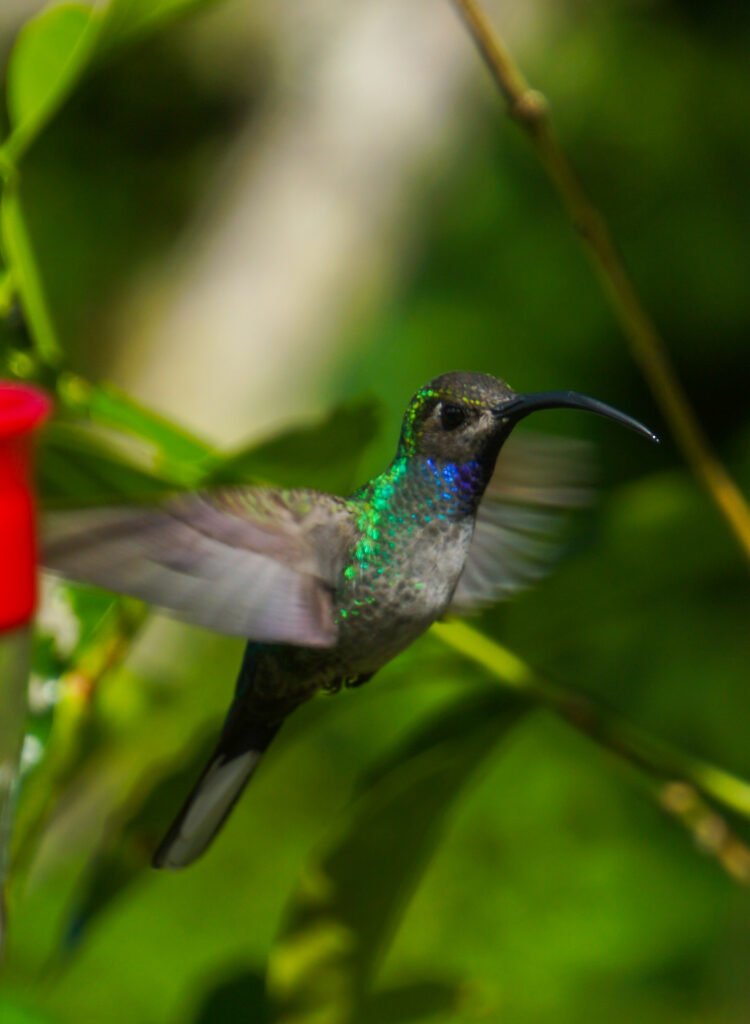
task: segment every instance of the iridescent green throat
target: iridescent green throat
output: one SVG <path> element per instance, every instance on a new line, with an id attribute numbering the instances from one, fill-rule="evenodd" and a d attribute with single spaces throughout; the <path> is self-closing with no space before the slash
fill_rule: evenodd
<path id="1" fill-rule="evenodd" d="M 408 543 L 413 534 L 431 523 L 455 521 L 474 513 L 485 484 L 483 469 L 478 461 L 472 461 L 464 465 L 442 464 L 433 459 L 399 454 L 386 471 L 363 486 L 352 496 L 359 508 L 358 525 L 360 536 L 351 561 L 344 571 L 345 579 L 352 581 L 365 575 L 379 575 L 396 570 L 402 545 Z"/>

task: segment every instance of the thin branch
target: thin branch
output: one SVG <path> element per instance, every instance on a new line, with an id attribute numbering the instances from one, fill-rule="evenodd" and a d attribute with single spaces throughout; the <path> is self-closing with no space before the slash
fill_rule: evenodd
<path id="1" fill-rule="evenodd" d="M 607 709 L 598 706 L 587 696 L 558 685 L 536 672 L 509 650 L 462 621 L 452 620 L 432 626 L 432 631 L 442 642 L 487 670 L 496 679 L 553 711 L 574 728 L 630 766 L 647 774 L 650 791 L 659 804 L 690 830 L 702 847 L 715 855 L 725 869 L 742 884 L 750 884 L 750 852 L 703 797 L 750 820 L 750 783 L 646 733 Z"/>
<path id="2" fill-rule="evenodd" d="M 696 843 L 704 852 L 716 858 L 727 873 L 742 885 L 750 885 L 750 850 L 712 806 L 704 800 L 695 788 L 683 782 L 672 782 L 661 787 L 656 795 L 662 807 L 692 833 Z"/>
<path id="3" fill-rule="evenodd" d="M 664 341 L 638 295 L 604 219 L 590 199 L 579 177 L 555 136 L 550 123 L 548 104 L 544 96 L 531 88 L 503 41 L 494 30 L 477 0 L 455 0 L 456 5 L 491 72 L 507 105 L 508 113 L 525 131 L 573 223 L 630 345 L 632 355 L 639 366 L 688 464 L 709 495 L 730 528 L 746 557 L 750 561 L 750 509 L 743 495 L 713 451 L 677 378 Z"/>

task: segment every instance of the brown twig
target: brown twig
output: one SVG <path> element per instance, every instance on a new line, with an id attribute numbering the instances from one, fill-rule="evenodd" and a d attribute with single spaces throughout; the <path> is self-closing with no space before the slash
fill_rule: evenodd
<path id="1" fill-rule="evenodd" d="M 706 854 L 715 857 L 727 873 L 737 882 L 746 886 L 750 885 L 750 849 L 729 826 L 727 822 L 700 794 L 693 786 L 681 781 L 673 781 L 663 786 L 658 794 L 660 802 L 664 809 L 692 833 L 696 843 Z"/>
<path id="2" fill-rule="evenodd" d="M 687 462 L 723 516 L 746 557 L 750 561 L 750 509 L 743 495 L 713 451 L 676 376 L 665 343 L 639 297 L 603 218 L 590 199 L 579 177 L 556 138 L 550 123 L 548 105 L 544 96 L 531 88 L 503 41 L 494 30 L 477 0 L 455 0 L 456 5 L 491 72 L 507 105 L 508 113 L 525 131 L 572 221 L 629 343 L 633 357 L 638 364 Z"/>

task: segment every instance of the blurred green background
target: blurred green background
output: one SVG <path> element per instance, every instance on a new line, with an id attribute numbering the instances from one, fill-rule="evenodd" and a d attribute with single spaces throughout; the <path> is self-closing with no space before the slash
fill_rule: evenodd
<path id="1" fill-rule="evenodd" d="M 390 459 L 405 402 L 424 381 L 451 368 L 499 374 L 521 391 L 573 387 L 628 410 L 664 436 L 659 449 L 591 418 L 549 414 L 541 428 L 595 439 L 601 456 L 602 500 L 577 524 L 562 566 L 538 588 L 484 615 L 476 626 L 559 684 L 675 746 L 748 777 L 748 586 L 745 560 L 714 508 L 685 468 L 550 187 L 521 134 L 509 123 L 454 10 L 434 0 L 324 0 L 304 7 L 243 0 L 113 0 L 97 7 L 69 4 L 8 3 L 0 14 L 0 53 L 5 64 L 0 371 L 54 389 L 59 410 L 39 453 L 42 500 L 47 506 L 138 497 L 217 480 L 265 480 L 347 491 Z M 750 1018 L 750 911 L 741 815 L 664 814 L 665 773 L 640 772 L 544 710 L 522 703 L 495 679 L 430 634 L 362 689 L 314 702 L 294 715 L 210 855 L 184 874 L 152 873 L 147 861 L 210 745 L 233 685 L 242 645 L 167 621 L 107 594 L 48 586 L 40 616 L 23 773 L 7 888 L 8 936 L 0 986 L 2 1024 L 90 1022 L 440 1022 L 743 1024 Z M 749 350 L 750 96 L 747 80 L 750 13 L 735 3 L 652 0 L 511 4 L 487 4 L 533 82 L 549 96 L 561 138 L 609 222 L 707 433 L 746 494 L 750 486 Z"/>

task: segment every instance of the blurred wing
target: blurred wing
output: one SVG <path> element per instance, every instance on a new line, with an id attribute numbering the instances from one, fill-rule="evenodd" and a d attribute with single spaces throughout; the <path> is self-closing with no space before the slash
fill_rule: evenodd
<path id="1" fill-rule="evenodd" d="M 257 640 L 326 647 L 335 643 L 337 633 L 332 611 L 331 592 L 340 567 L 335 553 L 346 551 L 350 522 L 345 507 L 326 497 L 309 493 L 240 488 L 208 494 L 178 496 L 159 508 L 109 508 L 50 514 L 43 528 L 43 565 L 75 581 L 93 584 L 140 599 L 174 613 L 192 623 L 224 633 Z"/>
<path id="2" fill-rule="evenodd" d="M 455 591 L 449 611 L 461 614 L 502 599 L 542 577 L 556 560 L 560 549 L 559 539 L 567 510 L 588 504 L 592 496 L 592 463 L 590 446 L 582 442 L 548 436 L 512 435 L 501 451 L 495 472 L 481 502 L 467 559 Z"/>

